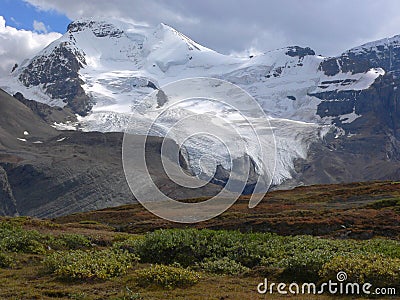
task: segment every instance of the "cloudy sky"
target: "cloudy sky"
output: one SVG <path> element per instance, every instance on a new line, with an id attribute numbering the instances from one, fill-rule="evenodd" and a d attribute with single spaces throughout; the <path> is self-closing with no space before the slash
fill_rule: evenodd
<path id="1" fill-rule="evenodd" d="M 70 20 L 85 17 L 112 17 L 153 25 L 163 22 L 177 29 L 203 45 L 226 54 L 245 54 L 253 52 L 262 52 L 289 45 L 311 46 L 318 54 L 329 56 L 336 55 L 351 47 L 373 40 L 400 34 L 400 1 L 395 0 L 217 0 L 99 0 L 0 0 L 0 57 L 0 75 L 7 73 L 14 63 L 31 56 L 63 33 Z"/>

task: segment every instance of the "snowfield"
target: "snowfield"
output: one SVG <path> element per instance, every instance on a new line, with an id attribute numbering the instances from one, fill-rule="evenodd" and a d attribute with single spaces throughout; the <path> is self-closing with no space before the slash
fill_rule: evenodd
<path id="1" fill-rule="evenodd" d="M 83 67 L 79 71 L 79 75 L 84 83 L 82 87 L 95 103 L 89 115 L 79 118 L 79 126 L 86 131 L 121 132 L 128 128 L 135 128 L 135 133 L 146 134 L 145 130 L 157 117 L 157 107 L 145 101 L 146 96 L 160 88 L 177 80 L 200 77 L 209 77 L 224 80 L 238 86 L 253 96 L 267 117 L 253 120 L 256 125 L 261 143 L 266 149 L 270 147 L 271 131 L 262 129 L 272 127 L 276 147 L 275 170 L 273 174 L 273 184 L 279 184 L 292 177 L 295 159 L 306 158 L 309 145 L 314 141 L 322 139 L 331 126 L 331 118 L 322 118 L 317 115 L 317 107 L 321 100 L 310 95 L 324 91 L 347 90 L 360 90 L 368 88 L 377 77 L 384 74 L 384 70 L 377 68 L 361 74 L 339 73 L 334 76 L 327 76 L 319 68 L 321 62 L 327 58 L 313 54 L 304 55 L 293 53 L 296 49 L 291 47 L 276 50 L 252 57 L 237 57 L 221 54 L 198 44 L 174 29 L 164 24 L 153 27 L 141 26 L 118 21 L 82 20 L 79 29 L 66 33 L 36 56 L 48 56 L 61 42 L 69 42 L 74 51 L 80 54 Z M 175 108 L 165 116 L 154 134 L 166 135 L 165 128 L 174 124 L 189 114 L 219 114 L 218 118 L 230 120 L 235 123 L 235 112 L 223 110 L 207 101 L 196 99 L 188 105 Z M 26 87 L 18 79 L 18 75 L 30 63 L 26 60 L 17 70 L 8 77 L 0 80 L 0 86 L 10 92 L 21 92 L 25 97 L 54 106 L 65 106 L 63 99 L 50 99 L 42 85 Z M 186 145 L 192 169 L 197 173 L 199 157 L 211 154 L 218 163 L 229 169 L 223 147 L 210 140 L 198 139 Z M 234 149 L 230 154 L 233 159 L 248 154 L 259 166 L 263 165 L 257 152 L 252 150 L 251 140 L 242 135 L 249 147 L 245 149 Z M 173 137 L 179 144 L 192 129 L 181 128 L 181 135 L 177 134 Z M 353 113 L 340 117 L 345 122 L 352 122 L 359 116 Z M 73 129 L 76 124 L 53 124 L 58 129 Z M 214 122 L 215 131 L 225 130 L 223 125 Z M 213 167 L 204 166 L 204 172 L 214 172 Z M 231 135 L 226 133 L 226 143 L 232 144 Z"/>

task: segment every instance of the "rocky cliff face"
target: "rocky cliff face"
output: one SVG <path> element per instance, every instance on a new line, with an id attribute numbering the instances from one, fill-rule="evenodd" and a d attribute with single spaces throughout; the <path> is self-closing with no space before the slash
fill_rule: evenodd
<path id="1" fill-rule="evenodd" d="M 80 114 L 79 130 L 121 133 L 134 115 L 139 122 L 151 120 L 151 114 L 168 104 L 169 99 L 161 88 L 165 84 L 188 77 L 210 77 L 223 79 L 238 85 L 253 96 L 267 115 L 271 117 L 277 144 L 277 166 L 273 183 L 280 187 L 317 183 L 330 183 L 397 178 L 400 158 L 399 108 L 400 36 L 369 43 L 349 50 L 335 57 L 321 57 L 308 47 L 291 46 L 247 58 L 227 56 L 201 46 L 167 25 L 161 24 L 153 28 L 114 21 L 94 20 L 80 20 L 70 24 L 64 36 L 50 45 L 35 57 L 17 67 L 12 74 L 13 86 L 18 88 L 17 98 L 47 122 L 57 122 L 64 113 L 48 106 L 66 106 L 67 115 Z M 3 165 L 11 187 L 25 184 L 18 181 L 19 177 L 34 179 L 58 176 L 50 171 L 50 165 L 35 165 L 34 169 Z M 75 181 L 66 175 L 67 183 L 54 187 L 55 192 L 73 189 L 79 182 L 102 178 L 101 188 L 120 184 L 107 177 L 106 167 L 95 167 L 93 173 L 81 170 Z M 80 161 L 72 149 L 79 149 L 84 140 L 70 134 L 64 144 L 52 141 L 47 146 L 72 155 L 72 166 L 79 162 L 97 155 L 85 149 Z M 102 146 L 103 139 L 110 141 L 108 134 L 93 133 L 96 138 L 90 138 L 97 152 L 107 151 L 110 145 Z M 218 162 L 213 182 L 224 185 L 230 173 Z M 29 191 L 11 191 L 23 213 L 39 213 L 39 208 L 22 209 L 18 203 Z M 250 173 L 251 179 L 245 192 L 251 192 L 251 184 L 257 177 L 254 157 L 247 153 L 252 162 Z M 154 105 L 143 101 L 144 97 L 156 89 L 158 97 Z M 200 152 L 214 150 L 212 144 L 198 144 L 195 149 Z M 122 203 L 108 198 L 121 199 L 106 190 L 103 202 Z M 172 124 L 185 114 L 183 110 L 168 115 Z M 70 197 L 59 195 L 53 199 L 84 201 L 77 194 Z M 215 109 L 198 103 L 191 106 L 192 110 Z M 184 157 L 186 167 L 190 169 L 190 158 Z M 106 166 L 115 172 L 121 166 Z M 42 101 L 39 105 L 24 98 Z M 70 172 L 68 165 L 61 166 Z M 113 154 L 113 161 L 119 156 Z M 114 141 L 112 145 L 120 145 Z M 83 193 L 88 191 L 77 189 Z M 40 175 L 46 169 L 45 175 Z"/>
<path id="2" fill-rule="evenodd" d="M 88 21 L 76 21 L 69 24 L 67 28 L 67 32 L 70 34 L 71 38 L 74 38 L 72 34 L 78 32 L 83 31 L 87 29 L 91 30 L 96 37 L 114 37 L 118 38 L 122 36 L 123 33 L 124 35 L 124 31 L 118 28 L 112 24 L 110 24 L 112 23 L 91 21 L 87 20 Z"/>
<path id="3" fill-rule="evenodd" d="M 9 182 L 7 173 L 1 166 L 0 169 L 0 215 L 14 216 L 18 215 L 17 210 L 17 204 L 13 194 L 12 189 Z"/>
<path id="4" fill-rule="evenodd" d="M 48 49 L 48 55 L 41 55 L 32 59 L 27 66 L 23 68 L 18 77 L 21 83 L 26 87 L 37 86 L 41 86 L 45 93 L 54 99 L 60 99 L 75 112 L 84 115 L 88 113 L 92 106 L 92 102 L 85 93 L 82 87 L 84 83 L 79 75 L 79 70 L 86 64 L 84 54 L 75 48 L 72 42 L 66 41 L 54 46 L 50 45 Z"/>
<path id="5" fill-rule="evenodd" d="M 57 131 L 37 116 L 34 112 L 17 100 L 0 90 L 0 215 L 31 215 L 41 217 L 51 217 L 131 203 L 136 201 L 126 182 L 122 166 L 122 133 L 109 133 L 70 131 Z M 149 162 L 149 171 L 152 175 L 154 182 L 168 195 L 174 198 L 183 199 L 216 194 L 221 187 L 211 184 L 199 190 L 179 189 L 162 171 L 160 156 L 163 138 L 150 137 L 147 144 L 146 153 Z"/>
<path id="6" fill-rule="evenodd" d="M 397 75 L 400 73 L 400 37 L 398 36 L 390 39 L 386 39 L 367 44 L 361 46 L 350 50 L 335 58 L 331 58 L 324 61 L 320 64 L 320 70 L 330 77 L 340 72 L 356 74 L 354 73 L 366 72 L 372 68 L 376 68 L 376 72 L 380 72 L 379 69 L 384 70 L 374 83 L 367 89 L 346 91 L 330 90 L 326 92 L 311 93 L 311 95 L 316 97 L 322 100 L 318 107 L 317 114 L 322 117 L 335 117 L 334 124 L 346 130 L 354 133 L 360 130 L 361 120 L 347 124 L 340 121 L 340 116 L 347 114 L 354 113 L 362 119 L 369 118 L 373 115 L 379 124 L 371 124 L 371 122 L 363 122 L 369 126 L 380 127 L 381 129 L 386 125 L 386 130 L 398 138 L 400 110 L 399 101 L 399 93 L 398 89 L 400 82 Z M 349 81 L 343 80 L 339 83 L 343 86 L 349 84 Z M 324 82 L 328 84 L 332 82 Z"/>
<path id="7" fill-rule="evenodd" d="M 400 160 L 399 151 L 400 147 L 399 122 L 400 115 L 399 94 L 400 49 L 399 44 L 400 36 L 390 39 L 386 39 L 361 46 L 350 50 L 335 58 L 331 58 L 322 62 L 318 68 L 330 77 L 340 72 L 348 72 L 354 74 L 360 72 L 366 72 L 372 68 L 380 68 L 384 71 L 369 88 L 361 90 L 344 91 L 337 90 L 321 91 L 311 95 L 322 100 L 318 106 L 317 114 L 322 117 L 330 117 L 337 128 L 326 136 L 323 143 L 316 143 L 311 146 L 307 160 L 298 160 L 296 164 L 298 175 L 297 180 L 307 184 L 314 183 L 349 182 L 363 180 L 389 179 L 396 180 L 400 177 L 399 164 Z M 342 81 L 335 84 L 347 85 L 347 81 Z M 351 120 L 343 118 L 347 115 Z"/>
<path id="8" fill-rule="evenodd" d="M 292 46 L 249 58 L 235 58 L 222 55 L 195 43 L 187 37 L 168 26 L 161 24 L 154 28 L 135 25 L 113 20 L 79 20 L 71 23 L 63 37 L 51 44 L 34 58 L 16 68 L 13 74 L 24 87 L 39 87 L 37 94 L 44 92 L 43 99 L 49 97 L 56 101 L 49 104 L 67 105 L 74 113 L 84 116 L 90 113 L 92 119 L 96 117 L 91 107 L 95 106 L 96 111 L 115 113 L 129 113 L 134 108 L 141 109 L 140 100 L 148 93 L 166 83 L 183 78 L 198 76 L 209 76 L 224 79 L 239 85 L 253 95 L 267 113 L 275 117 L 292 119 L 309 122 L 326 123 L 333 118 L 354 113 L 358 116 L 371 110 L 376 111 L 378 105 L 370 97 L 376 97 L 380 100 L 390 98 L 393 103 L 382 103 L 382 109 L 391 110 L 395 106 L 396 91 L 389 91 L 388 83 L 395 89 L 398 84 L 397 75 L 400 71 L 400 40 L 399 36 L 370 43 L 351 49 L 336 57 L 318 57 L 310 47 Z M 96 129 L 103 131 L 104 124 L 99 123 Z M 314 107 L 309 106 L 310 101 L 315 102 Z M 341 123 L 337 121 L 332 122 L 340 127 Z M 118 126 L 114 126 L 113 131 L 119 130 Z"/>
<path id="9" fill-rule="evenodd" d="M 73 122 L 77 122 L 76 116 L 70 108 L 53 107 L 43 103 L 38 102 L 34 100 L 26 99 L 21 93 L 17 92 L 13 97 L 22 103 L 34 112 L 38 116 L 44 121 L 50 125 L 52 125 L 55 123 L 62 123 L 66 124 Z"/>

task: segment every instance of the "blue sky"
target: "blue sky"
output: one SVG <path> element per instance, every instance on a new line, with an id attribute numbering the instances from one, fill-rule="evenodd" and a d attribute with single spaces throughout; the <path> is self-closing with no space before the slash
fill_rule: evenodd
<path id="1" fill-rule="evenodd" d="M 67 30 L 66 29 L 67 25 L 71 22 L 66 16 L 54 10 L 40 10 L 29 4 L 21 0 L 0 0 L 0 13 L 5 19 L 8 26 L 14 27 L 18 29 L 22 29 L 34 31 L 35 29 L 33 25 L 35 21 L 44 23 L 48 32 L 53 31 L 63 33 Z"/>

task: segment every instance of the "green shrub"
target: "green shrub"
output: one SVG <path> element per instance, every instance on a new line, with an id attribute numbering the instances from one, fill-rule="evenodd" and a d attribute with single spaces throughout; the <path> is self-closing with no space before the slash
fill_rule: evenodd
<path id="1" fill-rule="evenodd" d="M 198 266 L 204 270 L 204 271 L 216 274 L 236 275 L 242 273 L 243 273 L 249 270 L 249 268 L 245 267 L 239 263 L 226 257 L 218 259 L 206 259 L 202 262 Z"/>
<path id="2" fill-rule="evenodd" d="M 187 266 L 202 262 L 204 259 L 209 258 L 217 259 L 226 257 L 248 267 L 252 267 L 258 265 L 263 257 L 267 255 L 272 256 L 281 256 L 277 253 L 282 250 L 283 245 L 282 238 L 272 234 L 266 233 L 254 233 L 244 234 L 237 231 L 227 231 L 223 230 L 215 231 L 211 230 L 181 229 L 173 229 L 171 230 L 158 230 L 154 232 L 146 234 L 144 238 L 138 240 L 130 244 L 130 250 L 139 255 L 143 262 L 168 264 L 177 263 Z"/>
<path id="3" fill-rule="evenodd" d="M 342 271 L 346 273 L 348 277 L 347 281 L 350 282 L 363 283 L 367 282 L 377 286 L 386 287 L 400 287 L 400 259 L 394 258 L 389 258 L 381 255 L 369 254 L 370 255 L 355 256 L 357 255 L 337 256 L 325 264 L 320 272 L 321 277 L 326 281 L 330 279 L 332 280 L 336 278 L 336 274 Z"/>
<path id="4" fill-rule="evenodd" d="M 130 239 L 133 238 L 139 237 L 141 235 L 135 235 L 124 232 L 120 232 L 113 235 L 113 242 L 122 242 Z"/>
<path id="5" fill-rule="evenodd" d="M 367 241 L 341 240 L 324 239 L 311 236 L 304 236 L 284 237 L 268 233 L 242 233 L 238 231 L 183 229 L 173 229 L 169 230 L 159 230 L 134 239 L 129 238 L 113 244 L 115 249 L 123 249 L 140 256 L 143 262 L 152 263 L 158 263 L 168 265 L 177 263 L 185 267 L 196 265 L 214 272 L 229 272 L 218 270 L 218 265 L 223 269 L 222 265 L 228 261 L 233 265 L 251 268 L 258 266 L 266 267 L 266 269 L 277 270 L 287 279 L 294 280 L 319 280 L 321 270 L 324 264 L 334 257 L 353 254 L 362 255 L 379 254 L 391 258 L 400 258 L 400 243 L 396 241 L 378 239 Z"/>
<path id="6" fill-rule="evenodd" d="M 110 250 L 94 251 L 73 250 L 71 251 L 60 251 L 52 253 L 46 257 L 43 263 L 47 271 L 55 274 L 63 278 L 70 279 L 106 279 L 124 274 L 134 263 L 138 261 L 137 257 L 127 252 Z"/>
<path id="7" fill-rule="evenodd" d="M 304 282 L 313 281 L 317 281 L 319 278 L 319 272 L 322 268 L 324 264 L 332 258 L 333 254 L 328 251 L 318 250 L 312 251 L 308 250 L 303 252 L 296 252 L 294 255 L 288 256 L 281 260 L 278 265 L 284 269 L 282 276 L 285 278 L 292 280 L 296 280 Z"/>
<path id="8" fill-rule="evenodd" d="M 25 230 L 18 226 L 13 224 L 1 223 L 0 226 L 0 250 L 5 252 L 26 253 L 41 254 L 45 252 L 45 247 L 43 243 L 46 238 L 45 236 L 34 230 Z"/>
<path id="9" fill-rule="evenodd" d="M 79 222 L 79 224 L 86 225 L 101 225 L 101 223 L 97 221 L 91 220 L 83 220 Z"/>
<path id="10" fill-rule="evenodd" d="M 251 268 L 260 264 L 263 258 L 267 257 L 274 258 L 282 257 L 283 253 L 284 238 L 271 233 L 241 233 L 237 231 L 223 231 L 219 232 L 215 232 L 208 244 L 209 252 L 211 258 L 222 258 L 226 257 L 241 264 L 242 265 Z"/>
<path id="11" fill-rule="evenodd" d="M 14 266 L 14 259 L 10 254 L 2 253 L 0 251 L 0 268 L 9 268 Z"/>
<path id="12" fill-rule="evenodd" d="M 136 281 L 139 286 L 146 287 L 150 285 L 154 285 L 169 289 L 172 289 L 178 287 L 183 287 L 190 286 L 195 284 L 199 281 L 201 277 L 199 273 L 180 267 L 161 265 L 154 265 L 148 268 L 136 271 L 135 276 Z"/>
<path id="13" fill-rule="evenodd" d="M 366 208 L 379 209 L 383 208 L 400 206 L 400 199 L 398 198 L 390 198 L 392 199 L 387 199 L 379 200 L 370 204 L 366 205 Z"/>
<path id="14" fill-rule="evenodd" d="M 206 234 L 205 230 L 203 236 L 201 236 L 196 229 L 191 229 L 187 230 L 158 230 L 154 232 L 146 234 L 144 239 L 131 243 L 131 250 L 135 251 L 141 258 L 143 262 L 169 264 L 176 262 L 182 265 L 187 266 L 193 263 L 201 261 L 204 257 L 206 251 L 204 243 L 204 237 Z"/>
<path id="15" fill-rule="evenodd" d="M 363 253 L 378 254 L 386 256 L 392 258 L 399 258 L 400 260 L 400 243 L 399 241 L 380 239 L 373 239 L 371 240 L 363 241 L 360 247 L 360 249 Z"/>
<path id="16" fill-rule="evenodd" d="M 90 248 L 92 246 L 90 240 L 86 237 L 82 235 L 76 234 L 63 234 L 59 236 L 48 236 L 48 238 L 47 243 L 50 248 L 50 249 L 57 250 L 74 250 Z"/>
<path id="17" fill-rule="evenodd" d="M 134 254 L 138 254 L 138 255 L 144 251 L 142 243 L 143 243 L 144 236 L 136 235 L 124 236 L 118 235 L 113 244 L 113 248 L 119 250 L 125 250 L 129 252 Z"/>
<path id="18" fill-rule="evenodd" d="M 285 244 L 284 249 L 286 256 L 290 256 L 307 251 L 307 252 L 311 252 L 315 250 L 321 251 L 333 254 L 352 252 L 357 251 L 357 245 L 355 241 L 347 240 L 338 240 L 324 239 L 316 237 L 310 236 L 295 236 L 293 237 L 287 237 Z"/>
<path id="19" fill-rule="evenodd" d="M 67 249 L 77 250 L 78 249 L 88 248 L 91 247 L 91 243 L 89 239 L 83 235 L 79 234 L 63 234 L 57 238 L 65 245 Z"/>
<path id="20" fill-rule="evenodd" d="M 86 293 L 82 292 L 78 292 L 74 293 L 71 293 L 68 295 L 69 299 L 78 300 L 83 300 L 88 299 L 88 295 Z"/>

